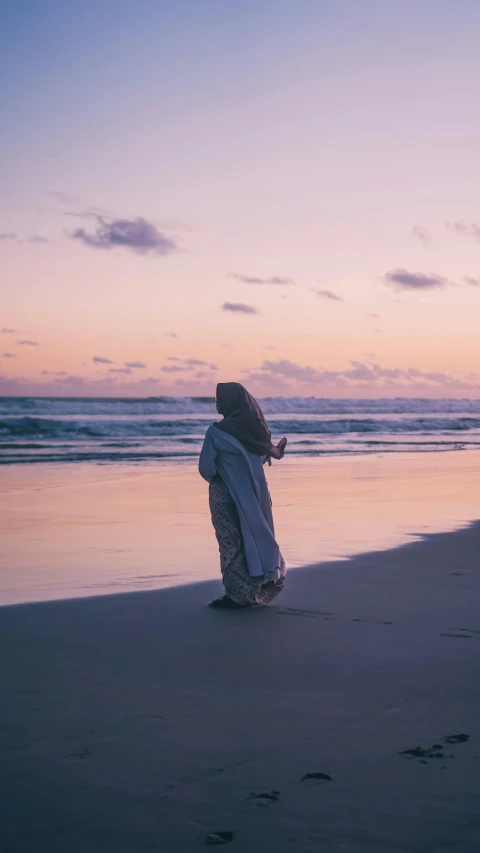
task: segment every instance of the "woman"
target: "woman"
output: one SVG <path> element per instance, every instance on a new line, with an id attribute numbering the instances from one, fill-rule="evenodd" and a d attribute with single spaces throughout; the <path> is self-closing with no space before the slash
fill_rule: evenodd
<path id="1" fill-rule="evenodd" d="M 209 495 L 212 520 L 220 550 L 220 559 L 225 595 L 211 602 L 212 607 L 228 609 L 268 604 L 283 588 L 286 571 L 285 564 L 275 539 L 270 495 L 263 468 L 264 462 L 283 458 L 287 441 L 284 437 L 277 446 L 272 444 L 271 434 L 259 405 L 240 383 L 220 383 L 217 388 L 215 401 L 217 410 L 224 418 L 207 429 L 199 463 L 199 470 L 202 477 L 209 482 Z"/>

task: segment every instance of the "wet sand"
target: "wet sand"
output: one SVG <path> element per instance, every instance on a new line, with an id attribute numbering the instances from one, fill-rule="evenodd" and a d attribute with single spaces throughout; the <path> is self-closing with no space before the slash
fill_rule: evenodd
<path id="1" fill-rule="evenodd" d="M 78 597 L 172 586 L 219 577 L 218 551 L 210 520 L 207 484 L 199 477 L 195 461 L 154 465 L 4 465 L 0 490 L 0 523 L 2 528 L 0 562 L 0 604 Z M 414 539 L 418 535 L 455 529 L 479 516 L 478 485 L 480 478 L 480 452 L 474 451 L 422 453 L 400 453 L 308 458 L 287 457 L 267 470 L 274 508 L 277 537 L 289 567 L 345 557 L 366 551 L 386 549 Z"/>
<path id="2" fill-rule="evenodd" d="M 480 522 L 460 531 L 433 535 L 401 547 L 291 571 L 286 591 L 271 608 L 240 612 L 217 612 L 203 605 L 220 590 L 218 581 L 148 592 L 0 608 L 0 642 L 2 666 L 0 849 L 5 853 L 190 853 L 216 841 L 239 853 L 306 851 L 365 853 L 477 853 L 480 848 L 480 612 Z"/>

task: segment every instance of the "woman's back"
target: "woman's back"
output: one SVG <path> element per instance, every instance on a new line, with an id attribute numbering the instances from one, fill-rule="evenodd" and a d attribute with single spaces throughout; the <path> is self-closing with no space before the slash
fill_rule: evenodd
<path id="1" fill-rule="evenodd" d="M 207 431 L 199 462 L 199 472 L 209 483 L 217 476 L 221 477 L 235 494 L 236 499 L 242 503 L 257 501 L 273 534 L 273 520 L 271 508 L 271 500 L 265 475 L 262 457 L 247 450 L 235 437 L 220 431 L 211 426 Z"/>
<path id="2" fill-rule="evenodd" d="M 207 430 L 199 461 L 199 473 L 209 482 L 210 505 L 212 520 L 219 545 L 221 566 L 226 596 L 213 602 L 214 606 L 245 606 L 268 603 L 282 588 L 285 575 L 285 565 L 275 538 L 271 501 L 264 470 L 264 463 L 272 455 L 283 456 L 285 441 L 280 447 L 272 445 L 270 432 L 258 403 L 237 382 L 217 385 L 217 409 L 224 419 L 214 424 Z"/>

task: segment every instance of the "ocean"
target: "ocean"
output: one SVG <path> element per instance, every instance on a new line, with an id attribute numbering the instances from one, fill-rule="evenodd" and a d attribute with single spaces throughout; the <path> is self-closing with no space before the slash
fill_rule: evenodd
<path id="1" fill-rule="evenodd" d="M 199 397 L 105 398 L 71 398 L 3 397 L 0 401 L 0 460 L 2 464 L 25 463 L 70 463 L 86 461 L 100 463 L 158 463 L 164 460 L 191 460 L 198 456 L 206 429 L 211 422 L 218 418 L 212 398 Z M 425 452 L 472 449 L 480 446 L 480 400 L 464 399 L 344 399 L 268 397 L 260 401 L 275 439 L 287 435 L 289 455 L 300 456 L 351 455 L 380 453 Z"/>

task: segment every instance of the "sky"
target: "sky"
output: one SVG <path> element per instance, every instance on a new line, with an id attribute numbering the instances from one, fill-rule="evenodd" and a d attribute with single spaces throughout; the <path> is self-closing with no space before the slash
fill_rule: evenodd
<path id="1" fill-rule="evenodd" d="M 257 396 L 377 397 L 480 397 L 480 197 L 478 192 L 480 121 L 478 106 L 480 6 L 477 0 L 139 0 L 4 0 L 0 5 L 0 70 L 2 90 L 0 233 L 0 394 L 82 396 L 213 395 L 216 381 L 241 381 Z"/>

